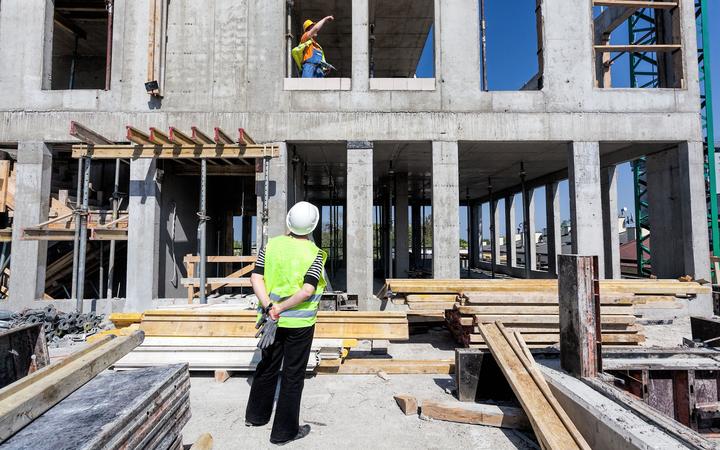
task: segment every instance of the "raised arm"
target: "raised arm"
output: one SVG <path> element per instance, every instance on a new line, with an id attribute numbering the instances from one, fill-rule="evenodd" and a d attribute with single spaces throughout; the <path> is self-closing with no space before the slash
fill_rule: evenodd
<path id="1" fill-rule="evenodd" d="M 321 20 L 316 23 L 313 27 L 304 34 L 304 38 L 303 42 L 309 39 L 314 39 L 318 34 L 326 22 L 335 20 L 333 16 L 327 16 Z"/>

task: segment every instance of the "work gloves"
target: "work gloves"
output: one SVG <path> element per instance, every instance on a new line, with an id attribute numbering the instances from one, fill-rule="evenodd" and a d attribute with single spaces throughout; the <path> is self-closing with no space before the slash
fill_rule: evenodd
<path id="1" fill-rule="evenodd" d="M 262 316 L 255 326 L 258 331 L 255 336 L 256 338 L 260 338 L 258 342 L 257 347 L 263 350 L 267 349 L 274 343 L 277 330 L 277 321 L 272 319 L 269 315 L 269 310 L 272 306 L 272 304 L 263 310 Z"/>

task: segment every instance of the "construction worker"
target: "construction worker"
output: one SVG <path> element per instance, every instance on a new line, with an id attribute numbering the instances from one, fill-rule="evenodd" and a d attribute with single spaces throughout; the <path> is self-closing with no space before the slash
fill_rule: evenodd
<path id="1" fill-rule="evenodd" d="M 307 202 L 298 202 L 287 213 L 286 222 L 289 234 L 271 238 L 265 247 L 259 251 L 251 279 L 251 283 L 258 300 L 258 309 L 267 312 L 268 320 L 278 322 L 273 344 L 262 350 L 262 358 L 257 367 L 253 380 L 245 416 L 246 426 L 263 426 L 270 421 L 280 368 L 282 367 L 282 377 L 270 442 L 276 444 L 282 444 L 305 437 L 310 431 L 310 425 L 299 426 L 299 413 L 305 373 L 309 358 L 320 297 L 326 285 L 323 269 L 327 254 L 315 245 L 309 237 L 318 224 L 319 218 L 318 208 Z"/>
<path id="2" fill-rule="evenodd" d="M 326 72 L 324 51 L 316 39 L 318 34 L 326 22 L 335 20 L 333 16 L 327 16 L 316 23 L 309 19 L 304 22 L 303 27 L 303 34 L 300 40 L 300 48 L 302 51 L 302 78 L 324 78 Z"/>

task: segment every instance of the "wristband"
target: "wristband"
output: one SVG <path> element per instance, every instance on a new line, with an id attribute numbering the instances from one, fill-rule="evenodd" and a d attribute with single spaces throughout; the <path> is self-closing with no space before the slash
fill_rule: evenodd
<path id="1" fill-rule="evenodd" d="M 267 307 L 266 307 L 264 312 L 267 314 L 268 312 L 269 314 L 269 310 L 273 307 L 273 303 L 271 302 L 270 302 Z"/>

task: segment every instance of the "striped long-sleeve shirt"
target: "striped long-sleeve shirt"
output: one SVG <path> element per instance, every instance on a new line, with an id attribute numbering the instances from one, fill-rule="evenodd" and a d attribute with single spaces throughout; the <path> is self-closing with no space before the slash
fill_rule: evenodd
<path id="1" fill-rule="evenodd" d="M 309 284 L 316 288 L 323 270 L 323 259 L 321 251 L 318 251 L 318 254 L 306 273 L 304 277 L 304 283 Z M 259 252 L 255 264 L 255 268 L 253 272 L 260 275 L 264 275 L 265 255 L 265 248 L 262 248 Z"/>

